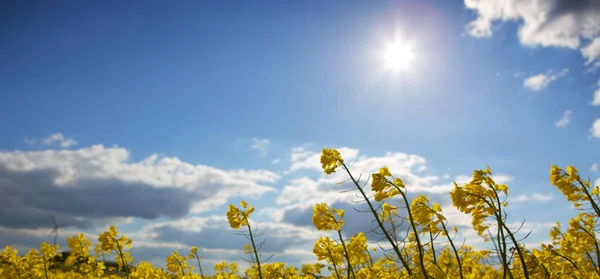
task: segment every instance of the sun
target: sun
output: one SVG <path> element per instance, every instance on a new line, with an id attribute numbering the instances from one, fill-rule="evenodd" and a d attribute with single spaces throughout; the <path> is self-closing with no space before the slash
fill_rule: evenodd
<path id="1" fill-rule="evenodd" d="M 388 44 L 387 47 L 383 53 L 383 58 L 386 68 L 395 71 L 404 71 L 409 70 L 411 65 L 415 58 L 415 55 L 410 45 L 397 40 L 397 41 Z"/>

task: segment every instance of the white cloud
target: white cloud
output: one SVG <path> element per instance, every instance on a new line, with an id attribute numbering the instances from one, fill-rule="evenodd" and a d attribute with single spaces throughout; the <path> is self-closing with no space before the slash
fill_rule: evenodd
<path id="1" fill-rule="evenodd" d="M 452 203 L 448 203 L 446 204 L 441 204 L 443 210 L 443 214 L 451 225 L 453 226 L 462 227 L 471 227 L 471 224 L 472 218 L 470 215 L 460 212 L 457 208 L 452 205 Z"/>
<path id="2" fill-rule="evenodd" d="M 463 213 L 459 211 L 451 204 L 442 204 L 443 213 L 451 226 L 455 226 L 459 228 L 459 236 L 456 238 L 461 240 L 465 237 L 468 243 L 477 249 L 488 249 L 490 248 L 486 243 L 483 238 L 478 236 L 476 231 L 472 227 L 472 217 L 468 214 Z M 535 239 L 539 239 L 536 235 L 546 235 L 550 228 L 555 225 L 555 223 L 545 222 L 528 222 L 523 223 L 521 222 L 509 222 L 507 225 L 515 234 L 520 227 L 517 236 L 524 236 L 530 232 L 533 234 Z M 490 224 L 492 228 L 496 227 L 492 222 Z M 509 204 L 513 199 L 509 198 Z"/>
<path id="3" fill-rule="evenodd" d="M 269 139 L 253 138 L 251 139 L 252 143 L 250 147 L 258 151 L 262 154 L 266 154 L 268 150 L 270 145 L 270 141 Z"/>
<path id="4" fill-rule="evenodd" d="M 102 144 L 73 150 L 60 150 L 0 152 L 0 204 L 5 204 L 9 210 L 0 212 L 0 223 L 25 227 L 36 226 L 41 224 L 48 225 L 48 214 L 52 212 L 58 213 L 57 217 L 67 223 L 82 227 L 102 218 L 137 217 L 151 219 L 163 216 L 179 217 L 191 213 L 209 211 L 215 207 L 225 204 L 229 198 L 236 196 L 257 197 L 265 193 L 275 191 L 273 187 L 262 184 L 277 182 L 280 176 L 268 170 L 224 170 L 205 165 L 196 165 L 184 162 L 175 157 L 161 157 L 152 155 L 138 162 L 129 162 L 130 154 L 128 150 L 118 147 L 106 148 Z M 90 210 L 90 204 L 102 205 L 103 211 Z"/>
<path id="5" fill-rule="evenodd" d="M 563 115 L 555 124 L 556 127 L 565 127 L 569 125 L 571 121 L 572 115 L 572 110 L 566 110 Z"/>
<path id="6" fill-rule="evenodd" d="M 265 170 L 252 170 L 250 171 L 242 169 L 237 170 L 232 170 L 228 172 L 231 176 L 235 178 L 248 180 L 256 182 L 261 182 L 272 183 L 276 182 L 280 179 L 279 175 L 271 171 Z"/>
<path id="7" fill-rule="evenodd" d="M 288 172 L 292 172 L 298 170 L 304 169 L 315 170 L 321 170 L 322 168 L 320 161 L 320 157 L 321 153 L 312 152 L 307 149 L 307 146 L 303 146 L 299 147 L 292 148 L 291 159 L 292 163 Z M 340 147 L 342 148 L 337 148 L 345 162 L 352 162 L 357 158 L 359 150 L 345 147 Z"/>
<path id="8" fill-rule="evenodd" d="M 179 235 L 184 235 L 193 236 L 193 238 L 183 237 L 180 241 L 189 245 L 193 245 L 200 242 L 198 246 L 208 249 L 234 249 L 241 250 L 246 241 L 242 236 L 235 236 L 238 232 L 230 228 L 227 219 L 223 214 L 204 217 L 188 217 L 170 221 L 160 222 L 153 225 L 142 228 L 143 235 L 147 239 L 151 239 L 156 242 L 173 241 L 173 237 Z M 307 244 L 311 244 L 321 236 L 328 234 L 317 230 L 312 227 L 302 226 L 298 226 L 293 224 L 280 222 L 262 221 L 252 228 L 254 232 L 260 231 L 259 238 L 267 240 L 263 249 L 270 250 L 277 253 L 285 252 L 288 248 L 294 249 Z"/>
<path id="9" fill-rule="evenodd" d="M 425 158 L 415 155 L 389 152 L 380 157 L 358 157 L 359 150 L 350 148 L 338 148 L 341 154 L 355 178 L 362 185 L 370 178 L 370 174 L 377 171 L 381 166 L 386 166 L 391 170 L 392 174 L 403 179 L 411 193 L 447 194 L 453 189 L 454 185 L 450 182 L 441 182 L 441 177 L 424 174 L 426 163 Z M 329 204 L 342 203 L 350 203 L 357 200 L 356 191 L 343 191 L 356 188 L 348 179 L 347 174 L 340 170 L 330 175 L 321 175 L 317 178 L 302 177 L 289 180 L 283 187 L 275 201 L 278 207 L 269 208 L 264 210 L 273 220 L 282 221 L 286 212 L 297 212 L 307 210 L 316 203 L 325 202 Z M 292 149 L 292 166 L 289 171 L 301 170 L 299 169 L 311 170 L 318 173 L 322 173 L 320 162 L 320 153 L 310 151 L 305 147 Z M 371 187 L 366 184 L 366 188 Z"/>
<path id="10" fill-rule="evenodd" d="M 77 145 L 78 143 L 77 141 L 71 138 L 65 138 L 63 134 L 59 133 L 55 133 L 46 138 L 41 139 L 40 142 L 41 142 L 46 145 L 51 146 L 49 145 L 59 144 L 61 148 L 65 148 Z"/>
<path id="11" fill-rule="evenodd" d="M 531 202 L 533 201 L 538 202 L 542 202 L 551 201 L 553 197 L 552 198 L 552 194 L 548 193 L 547 194 L 539 193 L 534 193 L 532 194 L 524 194 L 510 198 L 509 202 L 519 203 L 524 202 Z"/>
<path id="12" fill-rule="evenodd" d="M 474 11 L 477 17 L 467 25 L 467 30 L 470 35 L 476 37 L 491 37 L 494 31 L 494 23 L 503 22 L 518 22 L 518 36 L 521 44 L 528 46 L 563 47 L 580 50 L 582 55 L 586 60 L 585 65 L 594 69 L 600 67 L 600 1 L 592 0 L 464 0 L 465 6 Z M 544 73 L 530 78 L 526 87 L 532 90 L 539 90 L 546 86 L 551 80 Z M 600 105 L 600 90 L 594 93 L 593 105 Z"/>
<path id="13" fill-rule="evenodd" d="M 166 248 L 172 250 L 182 250 L 189 249 L 188 245 L 186 245 L 179 243 L 158 242 L 148 241 L 139 241 L 135 236 L 130 233 L 126 236 L 133 238 L 135 241 L 135 247 L 138 248 Z M 93 239 L 97 238 L 96 237 L 95 235 Z"/>
<path id="14" fill-rule="evenodd" d="M 303 178 L 294 179 L 290 181 L 284 186 L 276 200 L 276 204 L 281 205 L 291 205 L 290 207 L 286 207 L 282 209 L 299 208 L 304 209 L 312 206 L 316 203 L 327 202 L 325 203 L 331 204 L 337 202 L 348 202 L 355 198 L 355 193 L 339 193 L 343 190 L 350 187 L 343 187 L 335 185 L 342 180 L 333 180 L 330 176 L 315 180 L 307 177 L 301 177 Z M 340 174 L 333 177 L 341 178 Z"/>
<path id="15" fill-rule="evenodd" d="M 597 172 L 598 170 L 598 163 L 593 163 L 590 168 L 590 172 Z"/>
<path id="16" fill-rule="evenodd" d="M 449 175 L 438 176 L 426 174 L 427 164 L 423 157 L 410 154 L 389 152 L 380 157 L 370 157 L 364 156 L 358 157 L 359 150 L 350 148 L 338 148 L 354 176 L 362 185 L 369 179 L 371 173 L 378 171 L 380 167 L 387 166 L 394 176 L 402 178 L 410 193 L 447 194 L 455 187 L 452 181 L 442 181 L 449 179 Z M 356 192 L 339 192 L 355 188 L 344 171 L 339 170 L 331 175 L 322 175 L 317 178 L 302 177 L 290 180 L 284 185 L 275 203 L 284 207 L 268 209 L 268 212 L 272 218 L 279 220 L 285 211 L 303 210 L 319 202 L 326 202 L 330 204 L 338 202 L 349 202 L 356 199 Z M 306 147 L 292 149 L 292 166 L 290 170 L 306 169 L 321 172 L 319 153 L 309 151 Z M 498 183 L 506 183 L 512 181 L 513 177 L 505 174 L 497 174 L 493 176 Z M 470 181 L 471 176 L 456 176 L 455 181 L 460 184 Z"/>
<path id="17" fill-rule="evenodd" d="M 25 143 L 31 145 L 38 143 L 38 142 L 44 145 L 49 146 L 59 146 L 62 148 L 66 148 L 74 146 L 78 144 L 78 143 L 79 142 L 72 138 L 68 138 L 66 137 L 61 133 L 55 133 L 45 138 L 39 139 L 41 140 L 36 139 L 26 138 L 24 140 Z"/>
<path id="18" fill-rule="evenodd" d="M 595 106 L 600 106 L 600 88 L 598 88 L 594 93 L 593 97 L 593 101 L 590 103 Z"/>
<path id="19" fill-rule="evenodd" d="M 518 35 L 521 43 L 528 46 L 548 46 L 565 47 L 575 49 L 580 47 L 582 39 L 594 39 L 600 32 L 600 1 L 548 0 L 542 1 L 538 0 L 464 0 L 466 8 L 476 11 L 477 18 L 468 24 L 467 29 L 468 33 L 475 37 L 490 37 L 493 33 L 493 23 L 500 21 L 513 21 L 519 23 Z"/>
<path id="20" fill-rule="evenodd" d="M 567 74 L 568 70 L 566 68 L 555 74 L 552 74 L 552 72 L 550 69 L 546 74 L 542 73 L 526 78 L 523 85 L 527 89 L 535 91 L 539 91 L 547 87 L 549 83 Z"/>
<path id="21" fill-rule="evenodd" d="M 292 162 L 296 162 L 305 159 L 314 153 L 309 150 L 310 144 L 305 144 L 305 145 L 297 147 L 292 148 L 291 155 L 291 160 Z"/>
<path id="22" fill-rule="evenodd" d="M 493 174 L 493 178 L 495 182 L 501 184 L 505 184 L 510 182 L 514 180 L 514 177 L 509 175 L 503 174 Z"/>
<path id="23" fill-rule="evenodd" d="M 600 138 L 600 118 L 599 118 L 595 120 L 592 126 L 589 130 L 592 137 L 596 138 Z"/>
<path id="24" fill-rule="evenodd" d="M 140 230 L 147 237 L 151 236 L 152 232 L 153 231 L 166 226 L 180 229 L 192 232 L 200 232 L 204 229 L 213 228 L 225 228 L 229 227 L 227 224 L 227 218 L 223 215 L 212 215 L 207 217 L 187 217 L 174 220 L 171 220 L 153 223 L 152 225 L 147 225 Z"/>
<path id="25" fill-rule="evenodd" d="M 116 179 L 131 182 L 143 182 L 158 188 L 180 188 L 192 190 L 202 186 L 203 177 L 211 181 L 233 182 L 250 181 L 274 181 L 278 180 L 278 175 L 266 170 L 248 171 L 239 170 L 227 171 L 204 165 L 195 165 L 184 162 L 175 157 L 163 157 L 153 154 L 138 162 L 129 162 L 130 154 L 128 150 L 118 147 L 105 147 L 101 145 L 93 145 L 88 147 L 72 150 L 53 150 L 22 152 L 0 152 L 0 162 L 10 170 L 19 171 L 30 171 L 50 169 L 57 172 L 56 179 L 57 185 L 66 187 L 75 186 L 77 181 L 83 179 L 98 179 L 105 178 Z"/>
<path id="26" fill-rule="evenodd" d="M 276 158 L 272 160 L 271 163 L 273 164 L 277 164 L 281 163 L 281 159 L 280 158 Z"/>
<path id="27" fill-rule="evenodd" d="M 597 37 L 589 44 L 585 47 L 581 49 L 582 54 L 586 59 L 587 57 L 586 64 L 587 65 L 593 64 L 594 69 L 595 68 L 600 67 L 600 37 Z"/>
<path id="28" fill-rule="evenodd" d="M 526 223 L 518 222 L 513 222 L 506 224 L 510 229 L 514 232 L 518 230 L 522 233 L 526 233 L 525 234 L 530 232 L 535 233 L 545 233 L 549 232 L 550 228 L 551 228 L 556 225 L 556 223 L 550 222 L 524 222 Z"/>

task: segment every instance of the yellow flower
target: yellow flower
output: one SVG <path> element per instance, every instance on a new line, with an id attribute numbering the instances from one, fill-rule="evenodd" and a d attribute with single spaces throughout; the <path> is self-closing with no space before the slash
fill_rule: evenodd
<path id="1" fill-rule="evenodd" d="M 440 223 L 446 219 L 441 213 L 441 207 L 437 203 L 430 207 L 429 204 L 429 200 L 423 195 L 419 195 L 413 199 L 410 207 L 412 214 L 413 221 L 414 225 L 422 227 L 422 233 L 426 233 L 430 232 L 434 234 L 438 233 L 443 230 L 438 227 Z"/>
<path id="2" fill-rule="evenodd" d="M 569 176 L 573 176 L 574 177 L 578 176 L 578 171 L 575 167 L 569 166 L 567 166 L 566 171 L 566 172 Z"/>
<path id="3" fill-rule="evenodd" d="M 322 154 L 320 160 L 323 169 L 326 174 L 330 174 L 336 171 L 335 170 L 335 169 L 343 164 L 343 160 L 340 154 L 337 150 L 326 148 L 322 150 Z"/>
<path id="4" fill-rule="evenodd" d="M 387 167 L 383 167 L 378 173 L 371 174 L 372 179 L 371 180 L 371 187 L 373 192 L 376 192 L 374 197 L 377 202 L 381 201 L 385 199 L 390 198 L 400 193 L 398 188 L 404 188 L 405 186 L 400 178 L 396 178 L 393 185 L 386 179 L 386 175 L 391 175 Z"/>
<path id="5" fill-rule="evenodd" d="M 191 270 L 191 267 L 187 265 L 187 261 L 188 257 L 179 255 L 178 251 L 173 251 L 171 255 L 166 258 L 166 267 L 168 271 L 181 275 L 185 274 L 186 269 L 187 270 Z"/>
<path id="6" fill-rule="evenodd" d="M 391 174 L 388 168 L 389 167 L 384 167 L 379 170 L 379 174 L 383 175 L 384 176 L 391 176 Z"/>
<path id="7" fill-rule="evenodd" d="M 503 184 L 498 184 L 496 188 L 499 191 L 501 191 L 505 193 L 506 194 L 507 194 L 508 186 Z"/>
<path id="8" fill-rule="evenodd" d="M 341 244 L 335 244 L 331 238 L 327 237 L 320 237 L 314 244 L 313 252 L 317 257 L 318 261 L 325 260 L 329 263 L 332 263 L 338 265 L 342 262 L 343 256 L 343 248 Z"/>
<path id="9" fill-rule="evenodd" d="M 394 183 L 397 186 L 401 188 L 405 188 L 405 185 L 401 178 L 395 178 Z"/>
<path id="10" fill-rule="evenodd" d="M 197 246 L 192 246 L 190 250 L 189 257 L 190 258 L 196 258 L 197 254 L 198 248 Z"/>
<path id="11" fill-rule="evenodd" d="M 397 215 L 397 207 L 389 205 L 388 203 L 384 203 L 382 206 L 382 211 L 381 218 L 382 216 L 382 221 L 386 221 L 391 220 L 391 216 L 393 215 Z"/>
<path id="12" fill-rule="evenodd" d="M 43 257 L 44 259 L 49 260 L 47 259 L 52 259 L 57 255 L 57 251 L 59 248 L 59 246 L 57 245 L 52 245 L 46 242 L 42 242 L 40 246 L 40 253 Z"/>
<path id="13" fill-rule="evenodd" d="M 249 206 L 245 201 L 241 201 L 240 204 L 245 210 L 243 211 L 238 208 L 232 204 L 229 205 L 227 215 L 228 220 L 231 228 L 238 229 L 248 225 L 248 219 L 251 213 L 255 210 L 253 206 Z"/>
<path id="14" fill-rule="evenodd" d="M 249 243 L 245 245 L 243 249 L 244 249 L 244 253 L 249 254 L 254 252 L 252 248 L 251 247 L 250 243 Z"/>
<path id="15" fill-rule="evenodd" d="M 116 246 L 116 237 L 118 233 L 115 226 L 110 226 L 108 231 L 106 231 L 100 234 L 98 241 L 100 242 L 102 251 L 111 253 L 115 248 Z"/>
<path id="16" fill-rule="evenodd" d="M 388 186 L 387 180 L 385 178 L 382 174 L 378 173 L 375 173 L 371 175 L 372 177 L 372 183 L 371 188 L 372 186 L 372 191 L 376 192 L 380 192 L 385 190 Z"/>
<path id="17" fill-rule="evenodd" d="M 305 277 L 308 276 L 308 278 L 312 278 L 317 277 L 316 274 L 320 274 L 321 273 L 321 269 L 325 266 L 322 264 L 316 263 L 318 264 L 304 264 L 302 265 L 301 272 Z M 297 278 L 295 277 L 290 277 L 293 278 Z"/>
<path id="18" fill-rule="evenodd" d="M 332 207 L 328 208 L 325 203 L 317 203 L 313 208 L 313 215 L 312 219 L 313 223 L 318 230 L 341 230 L 341 228 L 344 224 L 343 218 L 344 214 L 344 211 L 340 209 L 336 209 Z M 338 218 L 335 217 L 337 214 Z"/>
<path id="19" fill-rule="evenodd" d="M 508 186 L 504 185 L 497 185 L 491 177 L 491 171 L 489 166 L 484 170 L 474 170 L 472 180 L 468 183 L 461 187 L 456 184 L 450 195 L 454 206 L 461 212 L 471 215 L 473 228 L 477 231 L 478 235 L 482 236 L 485 231 L 489 226 L 484 223 L 487 218 L 495 215 L 498 210 L 497 208 L 503 204 L 496 204 L 496 197 L 498 190 L 507 193 Z M 490 208 L 490 205 L 495 206 Z"/>

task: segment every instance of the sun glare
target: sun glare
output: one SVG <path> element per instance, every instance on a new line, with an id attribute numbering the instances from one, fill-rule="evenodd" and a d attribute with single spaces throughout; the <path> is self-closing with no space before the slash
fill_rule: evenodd
<path id="1" fill-rule="evenodd" d="M 392 70 L 397 71 L 404 71 L 409 70 L 412 63 L 415 58 L 415 55 L 411 47 L 407 44 L 399 41 L 394 42 L 389 44 L 383 54 L 383 58 L 385 62 L 385 67 Z"/>

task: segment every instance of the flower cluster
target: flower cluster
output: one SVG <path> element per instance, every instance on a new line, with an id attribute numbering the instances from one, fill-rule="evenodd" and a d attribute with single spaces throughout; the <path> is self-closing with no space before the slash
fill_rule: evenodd
<path id="1" fill-rule="evenodd" d="M 506 203 L 498 203 L 498 192 L 508 193 L 508 186 L 501 184 L 496 184 L 492 177 L 491 169 L 489 168 L 482 170 L 474 170 L 472 180 L 468 183 L 462 186 L 455 184 L 455 188 L 450 194 L 454 206 L 461 212 L 472 215 L 472 224 L 479 235 L 483 234 L 485 230 L 490 227 L 483 222 L 488 218 L 498 212 L 498 207 L 502 205 L 506 206 Z"/>
<path id="2" fill-rule="evenodd" d="M 580 212 L 570 220 L 566 228 L 558 222 L 550 231 L 551 243 L 542 244 L 540 248 L 529 250 L 507 225 L 508 186 L 494 182 L 490 168 L 474 171 L 471 180 L 462 186 L 456 184 L 450 195 L 452 205 L 461 212 L 471 215 L 473 229 L 494 245 L 489 249 L 477 250 L 467 244 L 457 245 L 453 242 L 459 230 L 449 224 L 440 205 L 432 202 L 424 195 L 408 196 L 408 187 L 385 166 L 371 176 L 371 192 L 367 193 L 346 167 L 340 153 L 334 149 L 323 149 L 321 163 L 325 173 L 330 174 L 342 165 L 370 210 L 375 228 L 369 232 L 376 237 L 361 232 L 350 235 L 343 234 L 344 211 L 321 203 L 314 204 L 312 220 L 315 227 L 327 235 L 320 236 L 314 243 L 312 252 L 317 262 L 312 264 L 305 263 L 299 268 L 280 262 L 268 262 L 260 258 L 261 243 L 256 243 L 250 216 L 255 209 L 243 200 L 240 208 L 230 204 L 226 215 L 232 229 L 248 228 L 245 235 L 249 241 L 243 248 L 250 267 L 242 271 L 236 262 L 216 262 L 211 275 L 205 275 L 201 263 L 202 256 L 197 246 L 191 246 L 188 254 L 174 251 L 166 257 L 166 269 L 156 267 L 145 261 L 135 263 L 130 253 L 134 242 L 118 232 L 114 225 L 98 235 L 96 244 L 83 233 L 67 237 L 68 253 L 58 253 L 60 247 L 43 242 L 38 249 L 33 249 L 22 255 L 12 246 L 6 246 L 0 253 L 0 279 L 51 278 L 55 279 L 76 278 L 135 278 L 162 279 L 172 278 L 195 279 L 207 278 L 222 279 L 254 278 L 267 279 L 297 279 L 330 278 L 334 279 L 401 278 L 600 278 L 600 271 L 599 188 L 582 179 L 574 167 L 568 166 L 565 170 L 553 165 L 550 171 L 550 181 Z M 105 256 L 114 254 L 114 264 L 105 261 Z M 368 240 L 375 241 L 380 250 L 369 248 L 373 243 Z"/>
<path id="3" fill-rule="evenodd" d="M 436 234 L 441 233 L 444 231 L 440 226 L 442 222 L 447 219 L 443 216 L 441 206 L 434 202 L 431 206 L 427 197 L 423 195 L 419 195 L 414 199 L 412 201 L 411 208 L 413 217 L 413 221 L 415 225 L 422 227 L 422 233 L 431 233 Z"/>
<path id="4" fill-rule="evenodd" d="M 227 217 L 231 228 L 238 229 L 245 226 L 248 226 L 248 219 L 251 213 L 255 210 L 253 206 L 249 206 L 245 201 L 241 201 L 240 204 L 244 211 L 232 204 L 229 205 L 229 209 L 227 213 Z"/>
<path id="5" fill-rule="evenodd" d="M 406 188 L 401 178 L 393 178 L 392 182 L 387 178 L 392 176 L 388 168 L 383 166 L 378 173 L 372 173 L 372 182 L 371 187 L 373 192 L 375 192 L 375 200 L 379 202 L 385 199 L 391 198 L 401 193 L 402 188 Z"/>
<path id="6" fill-rule="evenodd" d="M 186 273 L 186 271 L 190 271 L 193 270 L 193 266 L 188 266 L 187 261 L 190 257 L 188 256 L 181 256 L 178 251 L 173 251 L 171 255 L 169 255 L 166 259 L 166 266 L 167 270 L 180 276 L 184 276 Z"/>
<path id="7" fill-rule="evenodd" d="M 337 150 L 333 149 L 323 149 L 322 154 L 320 161 L 324 170 L 326 174 L 330 174 L 336 171 L 335 170 L 335 169 L 343 164 L 343 160 L 340 154 Z"/>
<path id="8" fill-rule="evenodd" d="M 312 221 L 315 226 L 318 230 L 322 230 L 326 231 L 333 230 L 341 230 L 341 228 L 344 224 L 343 218 L 344 214 L 344 211 L 340 209 L 336 209 L 332 207 L 329 209 L 325 203 L 318 203 L 313 208 L 313 214 Z"/>

